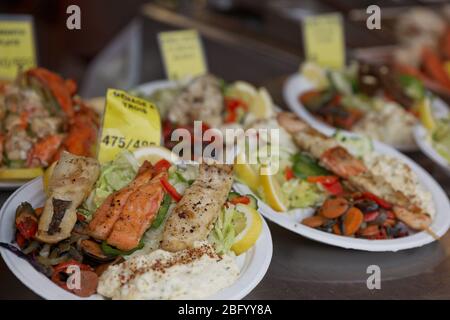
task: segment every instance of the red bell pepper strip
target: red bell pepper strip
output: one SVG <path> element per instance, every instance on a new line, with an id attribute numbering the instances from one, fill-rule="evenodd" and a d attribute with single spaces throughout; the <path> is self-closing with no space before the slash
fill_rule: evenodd
<path id="1" fill-rule="evenodd" d="M 329 176 L 311 176 L 307 177 L 307 181 L 311 183 L 332 184 L 338 181 L 340 179 L 336 176 L 331 176 L 331 175 Z"/>
<path id="2" fill-rule="evenodd" d="M 172 186 L 165 176 L 164 177 L 160 179 L 161 183 L 166 191 L 176 202 L 180 201 L 182 197 L 177 191 L 174 186 Z"/>
<path id="3" fill-rule="evenodd" d="M 171 163 L 168 161 L 164 159 L 162 159 L 158 161 L 154 166 L 155 171 L 158 173 L 164 170 L 168 170 L 171 166 Z"/>
<path id="4" fill-rule="evenodd" d="M 68 260 L 70 261 L 63 262 L 59 264 L 54 267 L 52 277 L 51 275 L 51 280 L 59 286 L 66 290 L 68 290 L 67 283 L 61 279 L 61 273 L 66 273 L 66 271 L 68 267 L 73 265 L 77 266 L 82 270 L 89 271 L 93 271 L 93 270 L 90 266 L 86 265 L 74 260 Z"/>
<path id="5" fill-rule="evenodd" d="M 336 106 L 338 106 L 340 103 L 342 99 L 342 96 L 340 94 L 336 94 L 333 98 L 331 103 Z"/>
<path id="6" fill-rule="evenodd" d="M 232 123 L 236 122 L 237 118 L 237 114 L 236 111 L 232 110 L 234 111 L 229 111 L 226 117 L 224 122 L 227 123 Z"/>
<path id="7" fill-rule="evenodd" d="M 326 191 L 333 195 L 338 195 L 343 193 L 343 188 L 337 176 L 309 176 L 311 177 L 307 177 L 307 181 L 311 183 L 319 183 L 323 186 Z"/>
<path id="8" fill-rule="evenodd" d="M 385 209 L 391 209 L 392 207 L 393 206 L 384 200 L 369 192 L 363 192 L 362 197 L 372 200 L 378 204 L 380 206 Z"/>
<path id="9" fill-rule="evenodd" d="M 237 110 L 241 107 L 244 111 L 248 111 L 248 107 L 246 103 L 239 99 L 231 98 L 226 98 L 225 101 L 227 113 L 227 115 L 225 119 L 225 123 L 232 123 L 236 122 L 238 117 L 238 113 Z"/>
<path id="10" fill-rule="evenodd" d="M 295 176 L 295 175 L 291 167 L 286 167 L 285 170 L 285 179 L 288 181 L 294 178 Z"/>
<path id="11" fill-rule="evenodd" d="M 338 181 L 337 180 L 336 182 L 329 184 L 322 183 L 322 185 L 326 191 L 333 195 L 339 195 L 343 193 L 344 191 L 342 186 L 340 182 Z"/>
<path id="12" fill-rule="evenodd" d="M 19 222 L 16 226 L 17 229 L 20 234 L 26 239 L 30 239 L 34 237 L 37 231 L 38 227 L 37 221 L 29 217 L 26 217 L 26 218 Z"/>
<path id="13" fill-rule="evenodd" d="M 21 248 L 24 248 L 27 240 L 19 233 L 21 232 L 17 232 L 16 235 L 16 241 L 17 245 Z"/>
<path id="14" fill-rule="evenodd" d="M 248 205 L 250 203 L 250 199 L 248 197 L 244 196 L 239 196 L 230 200 L 229 202 L 235 205 L 238 204 L 243 204 Z"/>

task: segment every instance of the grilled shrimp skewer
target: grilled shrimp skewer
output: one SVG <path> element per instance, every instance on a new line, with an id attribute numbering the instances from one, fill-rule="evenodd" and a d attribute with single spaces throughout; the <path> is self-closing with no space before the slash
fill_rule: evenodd
<path id="1" fill-rule="evenodd" d="M 279 124 L 292 135 L 296 144 L 303 150 L 307 152 L 320 161 L 321 165 L 335 174 L 347 180 L 352 187 L 359 191 L 367 191 L 388 202 L 393 204 L 393 211 L 397 218 L 413 229 L 418 230 L 428 230 L 432 220 L 430 215 L 411 203 L 410 199 L 406 195 L 399 191 L 394 189 L 383 177 L 373 175 L 367 168 L 363 162 L 352 155 L 335 140 L 320 133 L 306 124 L 295 115 L 291 113 L 281 112 L 277 118 Z"/>

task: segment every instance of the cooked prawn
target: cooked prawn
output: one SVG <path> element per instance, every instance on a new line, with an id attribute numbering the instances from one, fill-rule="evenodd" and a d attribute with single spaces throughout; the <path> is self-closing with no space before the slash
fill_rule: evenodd
<path id="1" fill-rule="evenodd" d="M 36 143 L 28 153 L 27 160 L 27 166 L 31 167 L 34 166 L 40 166 L 45 167 L 49 165 L 54 155 L 57 151 L 62 142 L 63 138 L 61 135 L 49 135 Z"/>
<path id="2" fill-rule="evenodd" d="M 320 160 L 323 165 L 337 175 L 346 178 L 359 175 L 367 171 L 367 169 L 362 161 L 352 156 L 344 147 L 338 146 L 327 150 L 321 155 Z"/>

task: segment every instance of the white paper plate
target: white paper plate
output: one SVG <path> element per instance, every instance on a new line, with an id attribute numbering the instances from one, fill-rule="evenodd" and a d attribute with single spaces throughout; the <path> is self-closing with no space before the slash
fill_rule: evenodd
<path id="1" fill-rule="evenodd" d="M 414 129 L 414 138 L 420 149 L 425 155 L 431 159 L 437 164 L 450 176 L 450 166 L 449 162 L 438 153 L 433 147 L 430 140 L 429 141 L 427 130 L 419 123 Z"/>
<path id="2" fill-rule="evenodd" d="M 162 89 L 173 88 L 177 86 L 177 84 L 175 81 L 165 80 L 157 80 L 142 84 L 135 88 L 134 91 L 138 92 L 145 95 L 151 95 L 154 91 Z"/>
<path id="3" fill-rule="evenodd" d="M 272 253 L 272 241 L 270 231 L 266 223 L 263 218 L 263 229 L 259 239 L 254 247 L 244 254 L 238 257 L 238 262 L 241 272 L 239 277 L 234 284 L 220 291 L 208 299 L 241 299 L 251 292 L 263 278 L 270 264 Z M 9 268 L 23 284 L 40 296 L 46 299 L 83 299 L 62 289 L 36 270 L 26 261 L 18 257 L 6 249 L 0 248 L 1 255 Z M 41 207 L 44 203 L 45 197 L 42 188 L 42 182 L 41 178 L 36 178 L 20 188 L 13 193 L 4 204 L 0 212 L 0 241 L 10 243 L 14 237 L 14 225 L 15 211 L 18 205 L 22 202 L 27 201 L 34 207 Z M 96 294 L 86 299 L 103 299 L 100 295 Z"/>
<path id="4" fill-rule="evenodd" d="M 316 118 L 301 104 L 298 98 L 302 93 L 314 88 L 313 84 L 300 74 L 292 74 L 285 83 L 283 89 L 283 95 L 285 101 L 291 110 L 319 131 L 327 135 L 332 135 L 337 129 Z M 432 108 L 434 113 L 441 113 L 445 110 L 447 110 L 446 104 L 440 99 L 436 97 L 433 100 Z M 409 146 L 401 145 L 392 147 L 402 151 L 413 151 L 417 150 L 417 146 Z"/>
<path id="5" fill-rule="evenodd" d="M 29 181 L 25 180 L 0 180 L 0 190 L 4 190 L 5 191 L 17 189 L 19 187 L 27 183 Z"/>
<path id="6" fill-rule="evenodd" d="M 419 232 L 403 238 L 388 240 L 375 240 L 359 239 L 348 237 L 335 235 L 308 227 L 301 224 L 302 219 L 313 214 L 313 209 L 299 209 L 284 213 L 278 213 L 269 206 L 260 200 L 258 202 L 260 212 L 268 219 L 291 231 L 313 240 L 340 247 L 350 249 L 355 249 L 369 251 L 396 251 L 423 246 L 436 240 L 431 235 L 425 232 Z M 450 227 L 450 205 L 449 200 L 445 193 L 436 181 L 423 169 L 413 161 L 391 147 L 378 142 L 374 142 L 374 148 L 378 153 L 393 156 L 405 162 L 417 175 L 421 184 L 431 193 L 436 210 L 436 215 L 430 228 L 439 236 L 443 236 Z M 234 188 L 240 193 L 246 194 L 251 193 L 249 188 L 243 184 L 239 184 Z"/>

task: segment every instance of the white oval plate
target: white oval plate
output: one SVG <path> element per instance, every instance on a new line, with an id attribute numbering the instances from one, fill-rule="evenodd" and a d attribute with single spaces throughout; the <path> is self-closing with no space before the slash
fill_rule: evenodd
<path id="1" fill-rule="evenodd" d="M 135 91 L 142 94 L 149 95 L 150 95 L 157 90 L 163 89 L 172 88 L 177 86 L 177 83 L 175 81 L 165 80 L 157 80 L 149 82 L 140 85 L 136 87 L 133 91 Z"/>
<path id="2" fill-rule="evenodd" d="M 230 299 L 241 299 L 253 290 L 262 279 L 267 271 L 272 257 L 272 240 L 269 228 L 263 218 L 263 227 L 262 232 L 255 246 L 244 254 L 238 257 L 237 261 L 241 272 L 239 277 L 233 285 L 219 291 L 207 299 L 215 299 L 219 300 Z M 0 252 L 4 260 L 9 268 L 22 283 L 37 294 L 46 299 L 83 299 L 62 289 L 36 270 L 27 262 L 4 248 L 0 248 Z M 0 211 L 0 241 L 10 243 L 14 237 L 14 227 L 15 211 L 18 205 L 22 202 L 27 201 L 34 207 L 39 207 L 44 204 L 45 198 L 42 187 L 42 178 L 36 178 L 15 191 L 4 204 Z M 97 294 L 85 299 L 102 299 L 103 297 Z"/>
<path id="3" fill-rule="evenodd" d="M 25 180 L 0 180 L 0 190 L 8 191 L 9 190 L 13 190 L 23 185 L 29 181 Z"/>
<path id="4" fill-rule="evenodd" d="M 316 118 L 301 104 L 298 98 L 302 93 L 314 88 L 313 84 L 300 74 L 292 74 L 285 83 L 283 89 L 283 95 L 285 101 L 291 110 L 319 131 L 327 135 L 332 135 L 337 129 Z M 434 97 L 432 105 L 434 113 L 441 113 L 447 110 L 447 105 L 440 98 Z M 402 151 L 413 151 L 417 150 L 417 146 L 409 146 L 401 145 L 392 147 Z"/>
<path id="5" fill-rule="evenodd" d="M 417 144 L 422 152 L 440 166 L 450 176 L 450 166 L 449 162 L 438 153 L 431 144 L 431 143 L 426 130 L 420 123 L 414 129 L 414 137 Z"/>
<path id="6" fill-rule="evenodd" d="M 335 235 L 308 227 L 301 224 L 302 219 L 309 216 L 313 213 L 313 209 L 298 209 L 283 213 L 277 212 L 258 198 L 259 211 L 268 219 L 291 231 L 313 240 L 344 248 L 371 251 L 396 251 L 418 247 L 428 244 L 435 240 L 431 235 L 426 232 L 419 232 L 403 238 L 388 240 L 374 240 L 360 239 Z M 413 161 L 393 148 L 384 144 L 374 141 L 374 147 L 376 152 L 395 157 L 405 162 L 416 173 L 421 184 L 431 193 L 436 210 L 436 214 L 430 228 L 440 237 L 446 233 L 450 226 L 450 203 L 445 193 L 436 181 L 422 168 Z M 242 184 L 238 184 L 235 188 L 239 193 L 245 194 L 252 193 L 248 187 Z"/>

